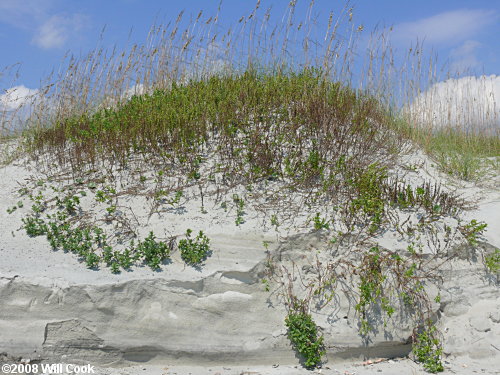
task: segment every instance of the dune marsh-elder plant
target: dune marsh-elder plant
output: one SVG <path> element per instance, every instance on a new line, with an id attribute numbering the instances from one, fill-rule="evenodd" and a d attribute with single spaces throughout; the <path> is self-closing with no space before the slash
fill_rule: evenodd
<path id="1" fill-rule="evenodd" d="M 413 352 L 417 360 L 422 363 L 425 370 L 431 373 L 436 373 L 444 371 L 444 368 L 441 359 L 442 349 L 437 330 L 431 322 L 427 322 L 425 329 L 424 329 L 416 335 L 416 343 L 413 348 Z"/>
<path id="2" fill-rule="evenodd" d="M 356 24 L 352 9 L 347 2 L 337 18 L 331 13 L 326 23 L 326 30 L 317 30 L 312 1 L 303 19 L 296 15 L 297 1 L 291 1 L 281 24 L 272 25 L 272 12 L 257 0 L 254 11 L 239 19 L 237 26 L 222 33 L 218 15 L 206 15 L 201 11 L 189 25 L 183 13 L 166 26 L 154 24 L 145 43 L 110 51 L 100 48 L 81 58 L 69 55 L 62 65 L 60 76 L 47 76 L 47 85 L 40 88 L 29 104 L 32 115 L 28 119 L 27 149 L 37 158 L 47 150 L 61 163 L 77 168 L 112 158 L 125 163 L 129 152 L 168 155 L 172 148 L 196 147 L 224 128 L 220 141 L 225 141 L 228 134 L 242 132 L 241 125 L 251 119 L 257 123 L 264 123 L 248 141 L 253 152 L 247 155 L 254 175 L 277 173 L 269 137 L 256 136 L 270 131 L 274 140 L 277 134 L 266 124 L 285 114 L 283 122 L 294 120 L 293 129 L 281 129 L 281 135 L 295 129 L 295 135 L 311 138 L 310 128 L 319 128 L 334 134 L 337 140 L 354 140 L 358 136 L 344 130 L 345 123 L 354 122 L 359 133 L 374 137 L 374 123 L 384 122 L 396 131 L 420 143 L 450 171 L 458 155 L 498 156 L 499 134 L 484 133 L 441 126 L 437 132 L 429 128 L 435 97 L 421 93 L 436 80 L 436 61 L 430 60 L 427 73 L 422 44 L 412 46 L 401 66 L 396 66 L 388 35 L 372 35 L 365 57 L 356 46 L 364 27 Z M 292 72 L 318 68 L 325 82 L 338 83 L 337 96 L 331 90 L 326 100 L 319 100 L 326 92 L 317 89 L 314 95 L 301 85 L 280 90 L 280 81 Z M 275 77 L 274 85 L 250 88 L 243 84 L 246 80 L 233 82 L 227 95 L 223 94 L 232 80 L 246 73 Z M 328 156 L 320 148 L 307 149 L 307 164 L 313 174 L 322 172 L 320 160 Z M 464 167 L 454 169 L 468 179 L 474 172 L 475 158 L 468 163 L 456 163 Z M 480 117 L 487 123 L 497 120 L 495 108 L 485 108 Z M 8 129 L 11 112 L 1 115 L 3 129 Z M 459 124 L 472 123 L 467 114 L 477 110 L 461 114 Z M 155 107 L 165 101 L 171 102 L 163 114 Z M 293 175 L 295 166 L 285 158 L 277 163 L 288 163 L 288 171 Z M 207 83 L 213 77 L 226 78 L 230 81 Z M 296 102 L 301 89 L 309 100 Z M 238 153 L 238 146 L 233 143 L 228 146 L 233 153 Z M 354 110 L 361 102 L 365 102 L 364 111 Z M 382 132 L 379 138 L 389 140 L 389 132 Z M 155 97 L 143 103 L 143 93 Z M 390 116 L 373 115 L 381 109 Z M 319 89 L 318 82 L 311 81 L 309 86 Z M 203 102 L 209 94 L 215 94 L 211 101 Z M 396 150 L 397 144 L 382 148 Z M 173 88 L 169 98 L 161 98 Z M 193 101 L 192 105 L 185 103 L 186 97 Z M 298 123 L 307 128 L 299 132 Z M 177 131 L 172 129 L 173 124 L 179 125 Z M 345 152 L 339 144 L 340 155 Z M 200 96 L 192 92 L 200 89 Z M 260 156 L 254 160 L 256 151 Z"/>
<path id="3" fill-rule="evenodd" d="M 500 269 L 500 250 L 495 248 L 494 252 L 486 256 L 485 257 L 485 264 L 488 270 L 492 273 L 499 273 Z"/>
<path id="4" fill-rule="evenodd" d="M 314 368 L 320 365 L 323 357 L 326 353 L 323 342 L 324 338 L 320 334 L 317 326 L 312 318 L 311 314 L 304 310 L 304 306 L 298 302 L 298 304 L 292 307 L 285 319 L 285 324 L 288 329 L 288 336 L 294 347 L 303 357 L 305 367 L 310 368 Z"/>
<path id="5" fill-rule="evenodd" d="M 211 253 L 209 242 L 210 244 L 210 240 L 201 230 L 195 238 L 191 237 L 192 232 L 191 228 L 186 231 L 186 238 L 179 241 L 178 246 L 182 258 L 186 264 L 194 266 L 198 266 L 204 262 Z"/>
<path id="6" fill-rule="evenodd" d="M 102 262 L 110 267 L 113 272 L 118 272 L 122 269 L 129 269 L 132 265 L 141 262 L 154 269 L 158 269 L 162 263 L 170 258 L 171 243 L 156 240 L 155 234 L 151 231 L 145 239 L 136 241 L 132 239 L 128 247 L 121 250 L 113 249 L 110 240 L 104 230 L 100 227 L 85 221 L 86 214 L 80 205 L 80 199 L 77 195 L 69 194 L 61 198 L 57 195 L 54 199 L 45 199 L 41 193 L 36 195 L 30 194 L 30 199 L 32 203 L 32 213 L 22 219 L 24 229 L 29 237 L 45 236 L 53 250 L 60 250 L 76 254 L 90 268 L 97 268 Z M 80 191 L 81 196 L 85 196 L 84 191 Z M 51 208 L 50 202 L 55 202 Z"/>
<path id="7" fill-rule="evenodd" d="M 114 223 L 120 220 L 118 196 L 129 194 L 145 195 L 151 202 L 151 215 L 160 213 L 161 203 L 177 207 L 185 191 L 197 186 L 201 201 L 211 193 L 226 210 L 231 196 L 236 210 L 235 226 L 241 226 L 252 202 L 233 191 L 240 186 L 279 184 L 280 196 L 269 202 L 279 201 L 296 192 L 302 196 L 301 207 L 337 207 L 338 219 L 318 214 L 312 218 L 314 229 L 334 233 L 336 247 L 351 233 L 357 233 L 360 244 L 394 223 L 394 211 L 422 211 L 422 226 L 439 220 L 442 215 L 456 215 L 465 202 L 429 182 L 416 187 L 388 175 L 401 153 L 417 142 L 446 170 L 457 170 L 460 177 L 472 179 L 477 171 L 476 156 L 498 156 L 499 140 L 487 134 L 438 131 L 425 126 L 415 126 L 417 119 L 412 111 L 403 111 L 435 78 L 432 60 L 428 83 L 422 84 L 422 46 L 411 47 L 405 66 L 394 67 L 392 50 L 386 39 L 374 35 L 366 57 L 355 48 L 364 26 L 357 24 L 348 2 L 336 19 L 332 12 L 326 21 L 326 30 L 317 31 L 312 0 L 302 20 L 296 13 L 297 1 L 290 2 L 282 23 L 273 27 L 271 11 L 257 1 L 253 11 L 240 19 L 235 27 L 223 32 L 218 15 L 199 14 L 188 25 L 182 12 L 171 25 L 154 25 L 145 44 L 110 50 L 100 48 L 79 59 L 69 54 L 58 77 L 49 77 L 30 105 L 30 112 L 20 149 L 50 173 L 71 176 L 73 189 L 85 182 L 98 203 L 107 203 L 108 219 Z M 420 326 L 430 312 L 423 281 L 430 279 L 422 256 L 411 250 L 408 258 L 375 246 L 365 251 L 353 245 L 351 255 L 316 271 L 323 278 L 310 286 L 311 295 L 331 303 L 338 279 L 343 275 L 359 275 L 353 281 L 352 300 L 360 320 L 360 334 L 370 334 L 369 315 L 379 305 L 389 319 L 398 301 L 416 308 L 415 325 Z M 120 251 L 112 247 L 102 227 L 84 223 L 78 195 L 68 194 L 54 203 L 40 195 L 33 196 L 33 213 L 24 219 L 24 227 L 30 236 L 46 235 L 53 247 L 77 253 L 91 268 L 103 262 L 116 272 L 141 260 L 155 269 L 170 257 L 171 244 L 158 241 L 153 233 Z M 324 354 L 323 340 L 309 310 L 308 301 L 289 294 L 289 309 L 285 322 L 294 347 L 304 356 L 306 367 L 316 367 Z M 182 259 L 189 265 L 200 266 L 210 254 L 209 240 L 202 231 L 194 238 L 190 229 L 178 244 Z M 423 362 L 428 361 L 430 370 L 438 368 L 435 355 L 440 347 L 433 336 L 420 336 L 416 342 Z M 107 180 L 115 180 L 117 171 L 137 171 L 138 185 L 125 190 L 106 187 Z M 473 242 L 482 229 L 479 222 L 462 228 L 464 236 Z M 277 229 L 287 223 L 281 216 L 273 215 L 270 223 Z M 471 155 L 470 162 L 456 168 L 463 150 Z M 356 73 L 357 58 L 364 59 L 366 69 Z M 423 228 L 408 224 L 404 231 L 414 233 Z M 11 117 L 1 116 L 2 127 L 7 128 Z M 146 173 L 154 186 L 150 190 Z M 86 177 L 98 173 L 91 181 Z"/>

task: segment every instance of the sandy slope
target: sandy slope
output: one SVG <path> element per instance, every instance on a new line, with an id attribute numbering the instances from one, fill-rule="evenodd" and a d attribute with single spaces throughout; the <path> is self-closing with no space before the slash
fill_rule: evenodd
<path id="1" fill-rule="evenodd" d="M 148 222 L 147 226 L 141 227 L 142 233 L 152 230 L 165 236 L 182 233 L 188 228 L 203 229 L 212 240 L 213 253 L 201 270 L 184 266 L 177 252 L 159 273 L 146 267 L 133 267 L 132 271 L 113 275 L 109 269 L 89 270 L 71 254 L 51 250 L 44 237 L 30 238 L 21 229 L 21 219 L 29 210 L 29 203 L 11 214 L 5 211 L 20 201 L 15 193 L 37 170 L 14 164 L 0 168 L 0 352 L 9 353 L 4 362 L 20 357 L 36 360 L 69 361 L 99 365 L 98 374 L 299 374 L 312 373 L 301 368 L 287 338 L 283 321 L 286 311 L 274 294 L 265 291 L 261 281 L 266 260 L 265 240 L 270 250 L 293 256 L 308 248 L 321 250 L 321 237 L 304 229 L 307 213 L 298 214 L 290 231 L 278 234 L 271 227 L 263 228 L 262 218 L 248 206 L 244 225 L 235 226 L 233 210 L 225 211 L 211 201 L 205 202 L 207 213 L 202 213 L 199 201 L 185 201 L 181 210 L 168 210 L 150 221 L 145 201 L 131 198 L 127 203 L 136 213 L 140 222 Z M 441 301 L 434 306 L 442 332 L 447 373 L 498 373 L 500 365 L 500 293 L 497 280 L 484 272 L 481 260 L 472 261 L 464 256 L 444 265 Z M 395 358 L 407 355 L 412 348 L 406 343 L 413 329 L 402 320 L 389 323 L 387 328 L 374 335 L 368 348 L 358 334 L 354 312 L 339 300 L 339 306 L 314 316 L 324 332 L 328 349 L 328 363 L 313 373 L 332 374 L 421 374 L 422 367 L 407 359 L 396 359 L 373 364 L 362 363 L 368 358 Z M 466 213 L 466 217 L 487 221 L 489 227 L 480 245 L 488 251 L 500 246 L 500 196 L 497 179 L 484 188 L 446 180 L 422 154 L 410 155 L 407 162 L 420 165 L 418 171 L 398 171 L 416 184 L 430 178 L 441 182 L 445 187 L 477 200 L 477 208 Z M 377 239 L 383 247 L 403 250 L 407 244 L 396 240 L 393 233 L 388 232 Z"/>

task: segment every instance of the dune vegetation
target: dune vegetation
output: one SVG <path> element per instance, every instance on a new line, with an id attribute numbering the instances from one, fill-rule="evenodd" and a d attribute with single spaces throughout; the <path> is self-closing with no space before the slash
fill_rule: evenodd
<path id="1" fill-rule="evenodd" d="M 391 46 L 377 44 L 381 39 L 374 35 L 366 56 L 355 53 L 364 28 L 356 23 L 348 5 L 339 17 L 329 16 L 326 30 L 316 31 L 312 3 L 303 20 L 295 15 L 295 2 L 291 1 L 281 24 L 273 25 L 270 12 L 262 9 L 259 0 L 253 12 L 242 18 L 229 30 L 220 31 L 218 16 L 199 13 L 193 24 L 183 30 L 183 13 L 171 25 L 153 25 L 146 43 L 121 50 L 96 49 L 83 58 L 69 57 L 60 76 L 50 77 L 31 102 L 25 130 L 15 137 L 18 157 L 25 157 L 47 176 L 19 190 L 20 199 L 29 199 L 33 210 L 22 220 L 28 236 L 46 236 L 52 247 L 77 254 L 91 269 L 106 266 L 116 273 L 142 262 L 157 270 L 170 259 L 171 252 L 179 249 L 186 264 L 198 267 L 211 259 L 210 239 L 199 228 L 163 240 L 151 232 L 143 239 L 138 238 L 138 223 L 133 214 L 128 214 L 126 197 L 144 198 L 150 207 L 149 218 L 159 214 L 162 207 L 177 209 L 187 199 L 199 200 L 202 213 L 212 201 L 224 214 L 231 205 L 235 227 L 243 227 L 249 211 L 255 211 L 278 232 L 298 212 L 308 212 L 307 230 L 327 232 L 329 250 L 316 279 L 297 292 L 290 270 L 269 253 L 268 275 L 263 282 L 282 296 L 289 312 L 285 320 L 293 346 L 304 356 L 307 368 L 319 365 L 325 352 L 323 339 L 312 318 L 317 298 L 327 304 L 348 274 L 353 305 L 359 319 L 359 334 L 368 337 L 374 328 L 369 317 L 378 308 L 387 320 L 399 309 L 407 309 L 412 317 L 416 356 L 430 372 L 442 371 L 439 334 L 433 323 L 432 301 L 439 299 L 426 288 L 438 279 L 439 263 L 454 256 L 450 245 L 461 242 L 473 245 L 487 227 L 482 222 L 461 222 L 460 213 L 472 204 L 432 180 L 416 184 L 395 172 L 404 154 L 420 148 L 445 172 L 470 181 L 490 172 L 498 173 L 499 135 L 419 126 L 400 109 L 424 89 L 409 80 L 407 66 L 394 67 Z M 377 246 L 372 241 L 392 227 L 410 243 L 403 253 Z M 107 233 L 102 222 L 121 228 L 118 234 Z M 413 73 L 418 83 L 424 75 L 419 61 Z M 498 267 L 497 255 L 488 257 L 491 271 Z M 1 123 L 6 128 L 15 114 L 5 113 Z M 408 57 L 418 59 L 423 54 L 413 50 Z M 427 86 L 435 79 L 430 68 Z M 416 165 L 407 164 L 406 169 L 418 169 Z"/>

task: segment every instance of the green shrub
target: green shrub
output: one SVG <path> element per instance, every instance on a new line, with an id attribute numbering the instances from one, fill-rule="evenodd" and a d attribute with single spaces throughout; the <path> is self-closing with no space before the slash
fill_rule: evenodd
<path id="1" fill-rule="evenodd" d="M 151 231 L 144 241 L 138 243 L 135 249 L 136 253 L 136 259 L 141 259 L 153 269 L 159 268 L 161 262 L 169 258 L 170 254 L 170 250 L 167 244 L 163 242 L 156 241 L 154 233 Z M 129 264 L 126 259 L 124 264 Z M 123 259 L 121 263 L 125 261 Z"/>
<path id="2" fill-rule="evenodd" d="M 435 326 L 431 325 L 428 328 L 417 335 L 413 350 L 417 360 L 422 363 L 425 370 L 431 373 L 435 373 L 445 371 L 441 360 L 442 348 L 439 339 L 435 336 L 437 335 Z"/>
<path id="3" fill-rule="evenodd" d="M 359 302 L 355 305 L 355 309 L 361 316 L 360 334 L 367 335 L 372 329 L 370 326 L 366 317 L 369 306 L 380 301 L 382 304 L 382 308 L 388 313 L 389 317 L 393 314 L 393 309 L 384 298 L 381 298 L 383 293 L 382 286 L 386 278 L 382 273 L 381 258 L 380 249 L 376 246 L 371 248 L 365 256 L 362 264 L 364 267 L 359 270 L 360 276 L 360 282 L 358 286 L 359 294 Z"/>
<path id="4" fill-rule="evenodd" d="M 361 212 L 370 218 L 371 222 L 370 228 L 370 232 L 375 232 L 381 224 L 384 215 L 385 203 L 384 188 L 383 190 L 384 183 L 387 178 L 387 173 L 385 168 L 381 167 L 375 163 L 370 165 L 364 170 L 358 170 L 348 177 L 347 181 L 357 192 L 359 196 L 351 201 L 351 209 L 355 212 Z"/>
<path id="5" fill-rule="evenodd" d="M 460 227 L 460 231 L 471 245 L 476 245 L 478 241 L 478 236 L 479 236 L 483 234 L 487 226 L 487 224 L 483 222 L 478 222 L 478 221 L 474 219 L 470 221 L 470 223 Z"/>
<path id="6" fill-rule="evenodd" d="M 57 198 L 56 203 L 57 211 L 53 214 L 49 214 L 46 219 L 39 217 L 39 211 L 34 207 L 34 215 L 22 219 L 26 233 L 31 237 L 45 235 L 51 246 L 55 250 L 61 249 L 78 255 L 86 264 L 90 268 L 96 268 L 102 260 L 111 268 L 112 272 L 119 272 L 120 268 L 129 269 L 136 261 L 141 260 L 153 269 L 159 268 L 160 264 L 170 256 L 170 248 L 166 243 L 157 241 L 152 231 L 144 240 L 139 241 L 136 246 L 132 240 L 129 248 L 122 251 L 113 250 L 107 242 L 107 238 L 102 228 L 86 225 L 76 226 L 69 220 L 80 210 L 79 199 L 75 196 L 69 196 L 61 200 Z"/>
<path id="7" fill-rule="evenodd" d="M 24 222 L 24 227 L 28 236 L 33 237 L 43 235 L 47 233 L 47 228 L 46 224 L 43 219 L 35 217 L 27 217 L 22 219 L 23 224 Z"/>
<path id="8" fill-rule="evenodd" d="M 500 271 L 500 251 L 499 249 L 495 249 L 495 251 L 491 254 L 485 257 L 485 264 L 489 271 L 493 273 L 496 273 Z"/>
<path id="9" fill-rule="evenodd" d="M 288 329 L 288 336 L 294 347 L 305 359 L 305 366 L 308 368 L 313 368 L 319 365 L 322 357 L 326 352 L 324 349 L 323 340 L 323 336 L 318 336 L 318 329 L 310 314 L 302 312 L 290 312 L 285 319 L 285 324 Z"/>
<path id="10" fill-rule="evenodd" d="M 233 200 L 237 207 L 237 211 L 236 215 L 235 224 L 238 226 L 245 223 L 243 216 L 245 213 L 244 209 L 245 205 L 245 202 L 243 198 L 239 197 L 239 195 L 237 194 L 233 194 Z"/>
<path id="11" fill-rule="evenodd" d="M 314 229 L 317 230 L 325 229 L 328 230 L 329 228 L 328 220 L 325 218 L 323 218 L 321 217 L 319 211 L 313 218 L 314 225 Z"/>
<path id="12" fill-rule="evenodd" d="M 199 265 L 209 256 L 211 252 L 209 244 L 210 240 L 201 230 L 195 239 L 191 238 L 192 229 L 188 229 L 186 232 L 186 239 L 180 240 L 178 246 L 181 253 L 181 257 L 186 264 L 193 265 Z"/>

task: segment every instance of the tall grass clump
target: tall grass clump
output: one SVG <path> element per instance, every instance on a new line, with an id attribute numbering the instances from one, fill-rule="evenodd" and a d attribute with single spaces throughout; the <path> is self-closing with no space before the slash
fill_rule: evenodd
<path id="1" fill-rule="evenodd" d="M 388 143 L 384 150 L 401 149 L 390 139 L 404 136 L 417 142 L 448 171 L 456 171 L 462 178 L 472 178 L 485 157 L 497 157 L 499 148 L 498 128 L 484 130 L 485 125 L 499 120 L 495 103 L 478 108 L 463 105 L 461 98 L 452 103 L 431 85 L 438 80 L 436 62 L 431 58 L 425 68 L 423 45 L 412 46 L 400 67 L 396 66 L 389 33 L 373 32 L 366 50 L 357 47 L 364 28 L 356 23 L 349 1 L 335 19 L 333 12 L 324 21 L 325 30 L 319 30 L 312 1 L 301 19 L 297 14 L 297 1 L 290 1 L 281 22 L 275 23 L 271 9 L 262 9 L 258 0 L 252 12 L 242 17 L 230 28 L 224 29 L 219 21 L 221 5 L 215 15 L 206 15 L 201 10 L 190 24 L 182 11 L 173 22 L 164 25 L 153 25 L 144 44 L 134 44 L 122 50 L 100 47 L 80 58 L 67 54 L 58 75 L 50 75 L 24 109 L 19 110 L 25 118 L 26 150 L 39 160 L 57 159 L 58 164 L 82 169 L 111 157 L 123 164 L 131 151 L 150 150 L 150 154 L 166 156 L 173 148 L 206 147 L 209 139 L 223 144 L 236 134 L 249 136 L 249 158 L 256 163 L 255 170 L 274 152 L 272 139 L 276 142 L 280 136 L 293 143 L 291 138 L 308 137 L 322 144 L 316 146 L 321 157 L 329 156 L 324 148 L 335 138 L 338 148 L 334 153 L 345 154 L 345 145 L 353 141 L 363 148 Z M 16 125 L 12 111 L 2 111 L 2 128 Z M 461 97 L 479 95 L 460 82 Z M 281 164 L 286 151 L 281 149 L 276 163 Z M 446 114 L 435 124 L 435 112 Z M 236 145 L 231 139 L 226 147 L 234 151 Z M 268 169 L 280 169 L 277 164 Z M 386 130 L 392 124 L 393 132 Z M 256 159 L 254 153 L 263 153 Z M 303 152 L 303 144 L 297 148 Z"/>
<path id="2" fill-rule="evenodd" d="M 439 166 L 447 173 L 468 181 L 477 181 L 489 173 L 499 174 L 500 170 L 500 137 L 496 135 L 484 134 L 472 134 L 456 129 L 445 129 L 428 133 L 416 132 L 412 132 L 415 140 L 423 147 L 426 152 L 434 158 Z"/>
<path id="3" fill-rule="evenodd" d="M 169 89 L 156 89 L 152 93 L 132 97 L 129 101 L 112 108 L 104 108 L 91 113 L 71 117 L 31 133 L 27 139 L 34 152 L 49 150 L 61 165 L 68 164 L 81 168 L 98 166 L 100 162 L 116 163 L 124 167 L 132 155 L 139 155 L 146 160 L 154 157 L 161 165 L 176 169 L 192 170 L 202 155 L 212 152 L 234 180 L 242 181 L 271 176 L 289 177 L 300 183 L 306 183 L 316 178 L 325 178 L 330 168 L 330 161 L 344 158 L 361 168 L 373 163 L 383 164 L 390 160 L 401 141 L 383 124 L 386 116 L 384 110 L 375 99 L 360 94 L 338 83 L 327 80 L 320 69 L 306 68 L 301 71 L 267 73 L 254 70 L 228 76 L 213 76 L 204 80 L 190 81 L 181 85 L 174 82 Z"/>
<path id="4" fill-rule="evenodd" d="M 226 183 L 241 183 L 263 178 L 280 178 L 297 187 L 321 186 L 332 193 L 344 173 L 332 161 L 345 162 L 361 173 L 369 165 L 390 166 L 406 141 L 390 126 L 390 113 L 380 93 L 369 89 L 357 89 L 352 86 L 354 46 L 362 28 L 354 24 L 351 8 L 346 5 L 337 20 L 330 14 L 322 45 L 316 43 L 311 3 L 303 21 L 295 15 L 296 2 L 290 2 L 282 23 L 272 28 L 270 8 L 261 14 L 259 0 L 251 14 L 240 19 L 236 27 L 220 33 L 219 15 L 205 17 L 201 11 L 193 24 L 181 32 L 184 14 L 180 13 L 175 22 L 166 26 L 153 25 L 145 45 L 135 45 L 122 52 L 99 49 L 80 59 L 69 57 L 65 73 L 39 92 L 43 95 L 33 105 L 33 114 L 28 120 L 29 127 L 24 134 L 24 149 L 41 164 L 69 167 L 75 176 L 97 168 L 126 168 L 133 162 L 164 171 L 182 171 L 187 176 L 199 176 L 200 164 L 210 156 L 214 162 L 208 175 L 221 172 Z"/>
<path id="5" fill-rule="evenodd" d="M 497 174 L 500 170 L 500 107 L 498 102 L 500 93 L 496 88 L 499 77 L 489 76 L 472 77 L 456 75 L 436 84 L 431 80 L 424 91 L 414 89 L 412 100 L 405 105 L 402 112 L 404 120 L 400 131 L 419 144 L 427 154 L 431 156 L 445 172 L 465 180 L 477 180 L 490 172 Z"/>

